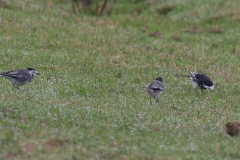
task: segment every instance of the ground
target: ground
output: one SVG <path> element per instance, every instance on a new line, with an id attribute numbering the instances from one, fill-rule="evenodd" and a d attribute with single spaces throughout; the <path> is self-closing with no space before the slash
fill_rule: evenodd
<path id="1" fill-rule="evenodd" d="M 0 82 L 0 159 L 18 159 L 22 160 L 31 159 L 138 159 L 238 159 L 240 155 L 239 137 L 230 137 L 225 132 L 224 125 L 230 121 L 239 121 L 240 111 L 239 99 L 240 91 L 239 83 L 240 77 L 240 1 L 236 0 L 229 1 L 219 0 L 208 1 L 204 0 L 174 0 L 164 1 L 150 0 L 146 1 L 140 0 L 126 2 L 120 1 L 114 5 L 111 15 L 96 16 L 84 10 L 77 14 L 73 14 L 70 1 L 51 1 L 18 0 L 1 3 L 0 14 L 0 53 L 1 57 L 0 72 L 29 67 L 36 69 L 41 75 L 36 77 L 33 82 L 22 87 L 21 92 L 15 89 L 9 81 L 1 77 Z M 181 75 L 188 75 L 190 71 L 205 73 L 211 78 L 215 85 L 214 92 L 205 90 L 196 95 L 190 79 Z M 164 93 L 159 97 L 159 103 L 150 104 L 149 98 L 143 87 L 158 76 L 162 76 L 165 87 Z"/>

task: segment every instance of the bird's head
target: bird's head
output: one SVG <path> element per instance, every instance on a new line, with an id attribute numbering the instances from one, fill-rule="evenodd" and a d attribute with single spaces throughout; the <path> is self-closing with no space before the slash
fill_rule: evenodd
<path id="1" fill-rule="evenodd" d="M 158 78 L 154 79 L 162 82 L 162 77 L 156 77 Z"/>
<path id="2" fill-rule="evenodd" d="M 214 85 L 210 87 L 208 87 L 209 90 L 214 91 Z"/>
<path id="3" fill-rule="evenodd" d="M 205 88 L 210 90 L 213 91 L 214 91 L 214 85 L 210 86 L 208 86 L 204 85 Z"/>
<path id="4" fill-rule="evenodd" d="M 35 69 L 31 68 L 27 68 L 27 69 L 30 73 L 30 74 L 34 76 L 39 75 L 40 75 Z"/>

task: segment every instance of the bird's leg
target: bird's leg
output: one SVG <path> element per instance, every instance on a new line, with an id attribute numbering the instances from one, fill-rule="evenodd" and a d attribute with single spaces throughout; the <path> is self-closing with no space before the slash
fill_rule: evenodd
<path id="1" fill-rule="evenodd" d="M 21 91 L 19 87 L 17 87 L 14 85 L 12 85 L 16 88 L 20 91 Z"/>
<path id="2" fill-rule="evenodd" d="M 156 102 L 159 102 L 159 99 L 157 97 Z"/>
<path id="3" fill-rule="evenodd" d="M 159 101 L 157 97 L 155 96 L 154 95 L 154 100 L 155 98 L 157 103 Z"/>
<path id="4" fill-rule="evenodd" d="M 150 105 L 152 105 L 151 98 L 150 99 Z"/>
<path id="5" fill-rule="evenodd" d="M 196 100 L 194 98 L 191 103 L 192 103 Z"/>

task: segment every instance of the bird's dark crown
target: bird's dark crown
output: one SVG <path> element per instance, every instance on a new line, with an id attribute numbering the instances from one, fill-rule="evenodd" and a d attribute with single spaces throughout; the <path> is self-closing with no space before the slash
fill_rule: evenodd
<path id="1" fill-rule="evenodd" d="M 154 79 L 162 82 L 162 77 L 156 77 L 158 78 Z"/>
<path id="2" fill-rule="evenodd" d="M 30 71 L 34 70 L 36 70 L 32 68 L 28 68 L 26 69 Z"/>

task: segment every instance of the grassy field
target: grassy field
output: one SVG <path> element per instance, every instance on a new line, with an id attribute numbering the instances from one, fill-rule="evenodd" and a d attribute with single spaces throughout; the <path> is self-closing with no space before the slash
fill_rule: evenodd
<path id="1" fill-rule="evenodd" d="M 44 2 L 31 0 L 8 1 L 6 6 L 0 8 L 0 72 L 29 67 L 35 68 L 41 75 L 35 78 L 33 82 L 21 88 L 22 92 L 17 91 L 8 80 L 0 78 L 0 159 L 18 159 L 22 160 L 31 159 L 70 159 L 74 160 L 83 159 L 127 159 L 164 159 L 168 160 L 185 159 L 240 159 L 240 145 L 238 137 L 230 137 L 225 132 L 224 127 L 227 121 L 239 121 L 240 113 L 240 18 L 240 1 L 236 0 L 227 1 L 221 0 L 195 0 L 143 1 L 129 2 L 119 1 L 110 16 L 96 17 L 87 13 L 73 14 L 70 2 L 60 3 L 51 0 Z M 206 73 L 212 79 L 215 85 L 215 92 L 204 91 L 197 96 L 190 80 L 181 76 L 187 74 L 191 71 Z M 162 76 L 166 91 L 159 97 L 160 102 L 151 105 L 143 87 L 157 76 Z M 148 35 L 155 31 L 159 31 L 160 35 L 156 37 Z M 162 13 L 163 8 L 171 8 L 170 12 Z M 137 13 L 135 8 L 139 8 L 141 12 Z"/>

